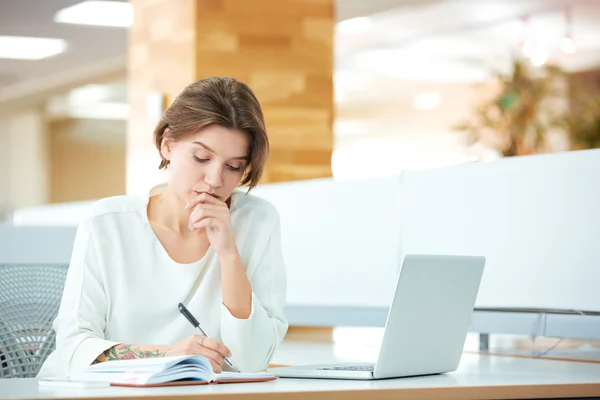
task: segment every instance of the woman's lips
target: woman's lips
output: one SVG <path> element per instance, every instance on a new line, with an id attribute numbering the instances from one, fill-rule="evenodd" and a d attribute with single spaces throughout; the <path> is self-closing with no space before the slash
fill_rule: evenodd
<path id="1" fill-rule="evenodd" d="M 216 194 L 202 191 L 194 191 L 198 196 L 204 193 L 205 193 L 209 195 L 218 199 L 219 199 L 221 198 L 217 195 Z"/>

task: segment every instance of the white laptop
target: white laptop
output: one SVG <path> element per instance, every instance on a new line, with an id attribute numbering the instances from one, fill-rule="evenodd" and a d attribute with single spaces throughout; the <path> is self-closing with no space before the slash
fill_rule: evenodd
<path id="1" fill-rule="evenodd" d="M 485 258 L 477 256 L 419 255 L 406 255 L 399 275 L 393 300 L 389 310 L 378 358 L 376 363 L 359 363 L 328 365 L 313 365 L 271 368 L 267 371 L 279 377 L 309 378 L 358 379 L 368 380 L 444 373 L 456 370 L 460 361 L 485 264 Z"/>

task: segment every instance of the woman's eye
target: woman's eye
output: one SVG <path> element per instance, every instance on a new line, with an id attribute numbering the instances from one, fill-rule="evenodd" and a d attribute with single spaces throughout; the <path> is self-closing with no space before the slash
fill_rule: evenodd
<path id="1" fill-rule="evenodd" d="M 210 160 L 206 159 L 200 158 L 194 155 L 193 157 L 196 161 L 200 163 L 204 163 Z"/>
<path id="2" fill-rule="evenodd" d="M 210 161 L 210 159 L 201 158 L 195 155 L 193 155 L 194 160 L 199 163 L 206 163 Z M 237 166 L 226 164 L 226 167 L 232 171 L 240 171 L 242 170 L 242 166 Z"/>

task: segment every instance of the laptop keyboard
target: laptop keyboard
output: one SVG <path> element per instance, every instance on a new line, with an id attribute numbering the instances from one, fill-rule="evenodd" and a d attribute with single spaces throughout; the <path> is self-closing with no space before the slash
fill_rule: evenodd
<path id="1" fill-rule="evenodd" d="M 351 366 L 353 365 L 349 366 L 339 366 L 323 367 L 318 369 L 321 370 L 331 370 L 350 371 L 374 371 L 374 365 L 359 365 Z"/>

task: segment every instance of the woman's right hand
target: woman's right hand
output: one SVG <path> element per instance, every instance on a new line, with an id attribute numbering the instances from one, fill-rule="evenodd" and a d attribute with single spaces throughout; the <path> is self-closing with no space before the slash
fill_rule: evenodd
<path id="1" fill-rule="evenodd" d="M 197 355 L 201 355 L 207 358 L 211 362 L 214 372 L 219 373 L 223 370 L 221 367 L 224 361 L 224 357 L 231 357 L 231 352 L 222 342 L 202 335 L 193 335 L 170 347 L 165 356 Z"/>

